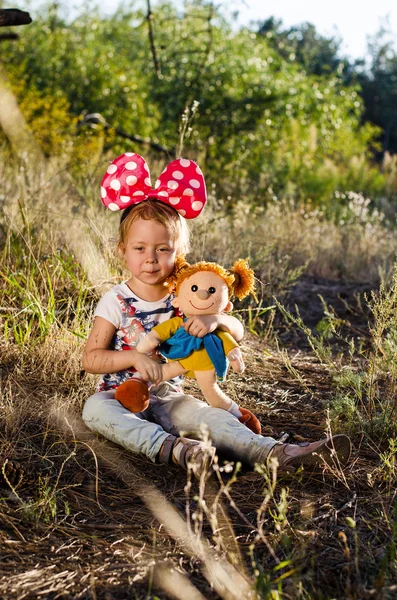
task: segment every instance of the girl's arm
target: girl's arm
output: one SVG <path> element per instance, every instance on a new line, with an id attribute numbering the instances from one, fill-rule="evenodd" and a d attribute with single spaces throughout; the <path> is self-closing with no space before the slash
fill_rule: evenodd
<path id="1" fill-rule="evenodd" d="M 109 347 L 116 330 L 114 325 L 102 317 L 95 317 L 93 326 L 90 333 L 83 353 L 83 357 L 82 361 L 83 367 L 87 372 L 99 374 L 112 373 L 133 367 L 139 372 L 143 379 L 150 380 L 154 383 L 159 383 L 162 379 L 162 369 L 161 364 L 134 349 L 123 351 L 110 350 Z"/>
<path id="2" fill-rule="evenodd" d="M 243 338 L 244 332 L 244 328 L 241 322 L 237 318 L 227 314 L 222 313 L 217 315 L 207 315 L 195 316 L 188 319 L 182 325 L 187 332 L 196 337 L 201 337 L 218 329 L 228 332 L 238 343 Z"/>

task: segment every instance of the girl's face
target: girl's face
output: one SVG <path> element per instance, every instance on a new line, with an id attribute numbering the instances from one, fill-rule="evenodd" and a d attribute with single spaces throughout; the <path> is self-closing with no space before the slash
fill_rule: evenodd
<path id="1" fill-rule="evenodd" d="M 163 296 L 165 291 L 163 283 L 173 270 L 176 252 L 175 243 L 172 239 L 171 234 L 164 226 L 154 221 L 138 219 L 131 224 L 124 243 L 120 244 L 120 248 L 131 276 L 129 282 L 133 287 L 134 291 L 145 299 L 149 299 L 151 289 L 160 288 Z"/>

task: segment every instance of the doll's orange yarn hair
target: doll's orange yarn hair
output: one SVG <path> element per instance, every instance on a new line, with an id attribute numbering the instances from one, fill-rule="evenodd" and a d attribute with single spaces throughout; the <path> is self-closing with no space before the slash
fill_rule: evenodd
<path id="1" fill-rule="evenodd" d="M 173 272 L 167 281 L 167 286 L 171 292 L 177 293 L 182 282 L 196 273 L 201 271 L 212 272 L 218 275 L 224 280 L 228 287 L 229 293 L 229 297 L 236 296 L 240 301 L 250 294 L 255 295 L 254 291 L 255 277 L 253 270 L 248 266 L 248 262 L 244 259 L 237 260 L 231 269 L 227 270 L 217 263 L 201 261 L 192 265 L 188 263 L 183 255 L 178 255 L 175 261 L 175 267 Z"/>

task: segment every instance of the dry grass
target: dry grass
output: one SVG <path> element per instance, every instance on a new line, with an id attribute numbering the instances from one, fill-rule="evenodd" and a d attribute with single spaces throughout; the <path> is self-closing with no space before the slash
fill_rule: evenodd
<path id="1" fill-rule="evenodd" d="M 395 471 L 388 469 L 389 481 L 380 467 L 377 448 L 360 435 L 354 436 L 355 452 L 350 465 L 342 472 L 336 468 L 316 475 L 273 481 L 270 473 L 257 474 L 243 470 L 236 477 L 226 471 L 215 476 L 214 480 L 186 485 L 186 475 L 177 469 L 155 466 L 143 457 L 135 456 L 89 433 L 80 420 L 81 404 L 93 388 L 93 377 L 78 377 L 78 349 L 74 340 L 60 339 L 45 343 L 34 355 L 11 344 L 2 343 L 7 359 L 2 375 L 1 426 L 1 456 L 19 461 L 26 473 L 16 488 L 3 480 L 0 508 L 2 552 L 0 594 L 6 598 L 70 597 L 124 598 L 133 595 L 137 598 L 172 597 L 239 598 L 259 597 L 290 598 L 372 598 L 382 591 L 383 598 L 393 597 L 395 520 L 394 493 Z M 331 395 L 331 374 L 313 357 L 302 353 L 292 358 L 295 372 L 291 372 L 277 351 L 266 355 L 257 339 L 248 337 L 243 349 L 248 368 L 243 376 L 232 376 L 227 385 L 228 392 L 260 417 L 266 434 L 278 437 L 287 430 L 292 440 L 316 439 L 328 429 L 326 405 Z M 171 582 L 178 580 L 173 594 L 167 595 Z"/>
<path id="2" fill-rule="evenodd" d="M 253 207 L 247 202 L 241 201 L 227 217 L 221 207 L 213 197 L 202 220 L 193 224 L 194 258 L 205 257 L 226 264 L 232 263 L 235 256 L 248 256 L 262 280 L 273 285 L 275 281 L 285 281 L 291 271 L 303 268 L 307 274 L 334 279 L 340 279 L 371 283 L 376 286 L 382 277 L 388 277 L 393 267 L 397 245 L 393 228 L 384 224 L 382 215 L 369 211 L 368 200 L 357 194 L 350 194 L 352 199 L 346 199 L 347 204 L 341 215 L 332 219 L 327 218 L 322 210 L 295 206 L 277 199 L 266 207 Z"/>

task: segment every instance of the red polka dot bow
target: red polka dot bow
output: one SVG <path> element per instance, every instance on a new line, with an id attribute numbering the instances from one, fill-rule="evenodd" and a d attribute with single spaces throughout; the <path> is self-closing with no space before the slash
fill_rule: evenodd
<path id="1" fill-rule="evenodd" d="M 127 152 L 118 157 L 109 165 L 101 183 L 101 197 L 104 205 L 113 211 L 121 210 L 150 198 L 157 199 L 171 206 L 186 219 L 192 219 L 198 216 L 206 204 L 206 190 L 204 178 L 201 170 L 195 162 L 185 159 L 177 159 L 169 164 L 156 181 L 154 189 L 152 189 L 149 168 L 143 157 L 138 154 Z"/>

